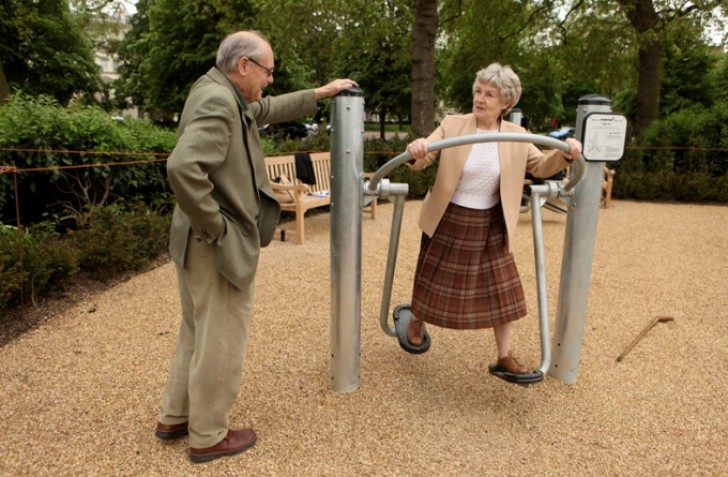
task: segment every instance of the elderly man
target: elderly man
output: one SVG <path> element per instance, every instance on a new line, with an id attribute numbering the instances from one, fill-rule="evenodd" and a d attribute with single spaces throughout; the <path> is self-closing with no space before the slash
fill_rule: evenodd
<path id="1" fill-rule="evenodd" d="M 240 389 L 240 380 L 252 316 L 255 277 L 260 249 L 271 241 L 281 211 L 265 171 L 257 125 L 287 121 L 317 112 L 317 101 L 358 85 L 350 79 L 338 79 L 319 88 L 263 98 L 263 90 L 273 82 L 274 56 L 271 46 L 258 33 L 242 31 L 229 35 L 220 43 L 215 66 L 195 82 L 187 98 L 180 121 L 178 141 L 168 161 L 169 182 L 177 200 L 170 232 L 170 251 L 177 270 L 182 315 L 176 350 L 163 395 L 155 435 L 165 441 L 189 434 L 189 454 L 192 461 L 198 463 L 240 453 L 254 445 L 257 436 L 252 429 L 233 430 L 228 421 L 230 409 Z"/>

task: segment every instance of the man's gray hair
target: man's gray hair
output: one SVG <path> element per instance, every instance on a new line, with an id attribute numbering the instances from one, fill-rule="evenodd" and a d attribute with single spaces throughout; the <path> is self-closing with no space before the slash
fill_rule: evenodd
<path id="1" fill-rule="evenodd" d="M 475 80 L 473 84 L 473 95 L 479 83 L 487 83 L 499 89 L 502 100 L 511 102 L 501 115 L 506 116 L 518 102 L 521 96 L 522 90 L 520 80 L 510 66 L 503 66 L 498 63 L 493 63 L 477 72 Z"/>
<path id="2" fill-rule="evenodd" d="M 248 32 L 244 31 L 230 34 L 224 38 L 219 47 L 217 52 L 216 63 L 216 67 L 224 73 L 232 72 L 237 66 L 238 62 L 241 57 L 245 57 L 257 60 L 263 52 L 263 45 L 268 42 L 258 33 L 252 31 Z"/>

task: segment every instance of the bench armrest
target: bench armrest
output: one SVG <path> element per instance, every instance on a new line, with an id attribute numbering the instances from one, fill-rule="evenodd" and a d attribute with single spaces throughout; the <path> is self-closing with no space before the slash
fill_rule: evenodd
<path id="1" fill-rule="evenodd" d="M 282 184 L 271 182 L 271 185 L 274 191 L 293 191 L 296 196 L 300 195 L 305 194 L 309 191 L 309 186 L 302 184 Z"/>

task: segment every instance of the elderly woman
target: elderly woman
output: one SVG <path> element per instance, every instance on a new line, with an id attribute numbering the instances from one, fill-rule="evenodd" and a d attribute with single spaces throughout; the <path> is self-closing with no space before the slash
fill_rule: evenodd
<path id="1" fill-rule="evenodd" d="M 410 319 L 406 339 L 414 349 L 422 345 L 426 335 L 423 322 L 442 327 L 458 329 L 493 328 L 498 352 L 497 364 L 490 369 L 516 375 L 530 372 L 516 357 L 512 351 L 511 333 L 512 323 L 527 314 L 524 293 L 510 247 L 515 233 L 519 214 L 524 176 L 527 171 L 537 177 L 548 177 L 568 166 L 581 152 L 581 145 L 577 140 L 567 139 L 571 149 L 568 154 L 558 150 L 543 152 L 530 143 L 493 142 L 454 147 L 437 152 L 428 153 L 428 143 L 458 136 L 488 133 L 526 133 L 523 128 L 503 119 L 519 101 L 521 94 L 520 80 L 510 67 L 495 63 L 477 72 L 473 87 L 473 113 L 462 115 L 448 115 L 428 138 L 415 140 L 406 147 L 413 158 L 408 165 L 416 171 L 431 166 L 439 154 L 439 164 L 436 179 L 422 206 L 419 225 L 423 232 L 414 283 Z"/>

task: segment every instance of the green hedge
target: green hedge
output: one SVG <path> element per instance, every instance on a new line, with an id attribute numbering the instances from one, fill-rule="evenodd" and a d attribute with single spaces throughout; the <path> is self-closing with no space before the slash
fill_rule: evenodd
<path id="1" fill-rule="evenodd" d="M 0 226 L 0 309 L 19 304 L 21 295 L 29 302 L 34 298 L 46 296 L 65 289 L 71 278 L 81 271 L 96 279 L 107 280 L 126 272 L 142 269 L 166 250 L 169 234 L 170 214 L 161 215 L 141 204 L 131 209 L 116 204 L 106 207 L 94 207 L 81 214 L 79 228 L 64 234 L 55 231 L 55 223 L 49 222 L 40 223 L 23 230 L 20 247 L 16 227 Z M 19 260 L 22 250 L 22 266 Z"/>
<path id="2" fill-rule="evenodd" d="M 719 103 L 711 108 L 695 108 L 681 110 L 652 124 L 639 141 L 629 148 L 624 159 L 613 165 L 617 171 L 614 184 L 614 197 L 625 199 L 695 202 L 711 202 L 728 203 L 728 103 Z"/>
<path id="3" fill-rule="evenodd" d="M 20 150 L 0 151 L 0 165 L 13 165 L 19 169 L 49 168 L 47 171 L 30 171 L 17 173 L 18 193 L 23 214 L 22 222 L 27 225 L 55 217 L 69 217 L 75 220 L 85 207 L 110 204 L 118 200 L 140 202 L 159 207 L 169 203 L 170 190 L 167 184 L 164 157 L 155 153 L 168 154 L 175 145 L 176 132 L 160 128 L 147 121 L 128 118 L 118 121 L 98 107 L 79 105 L 66 108 L 47 97 L 33 98 L 17 92 L 10 102 L 0 107 L 0 147 Z M 13 223 L 15 219 L 15 193 L 12 174 L 2 174 L 0 178 L 0 222 Z M 109 166 L 105 164 L 160 160 L 162 161 L 133 165 Z M 57 169 L 61 166 L 91 166 L 69 169 Z"/>
<path id="4" fill-rule="evenodd" d="M 84 214 L 77 230 L 70 232 L 71 241 L 79 251 L 79 264 L 82 269 L 88 271 L 92 277 L 103 280 L 107 280 L 127 271 L 139 270 L 167 249 L 171 214 L 161 215 L 153 212 L 140 205 L 135 210 L 126 210 L 116 204 L 106 207 L 94 207 Z"/>
<path id="5" fill-rule="evenodd" d="M 8 304 L 17 304 L 22 295 L 31 303 L 35 299 L 63 289 L 66 285 L 69 278 L 78 272 L 78 252 L 74 246 L 53 232 L 49 224 L 40 224 L 24 231 L 19 244 L 17 228 L 8 226 L 0 226 L 0 310 Z M 22 264 L 20 259 L 22 252 Z"/>

